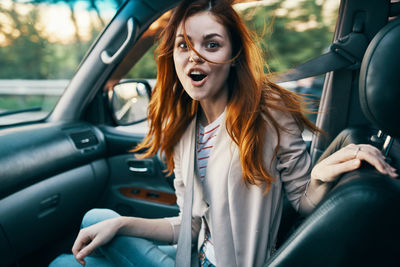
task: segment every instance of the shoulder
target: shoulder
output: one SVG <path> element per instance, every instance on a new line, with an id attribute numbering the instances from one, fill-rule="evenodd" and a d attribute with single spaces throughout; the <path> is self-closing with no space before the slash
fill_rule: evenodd
<path id="1" fill-rule="evenodd" d="M 284 134 L 295 135 L 299 135 L 302 131 L 303 126 L 298 123 L 295 118 L 294 114 L 288 111 L 284 110 L 275 109 L 272 107 L 268 107 L 266 112 L 262 112 L 262 116 L 266 123 L 267 127 L 267 132 L 272 130 L 274 132 L 280 135 L 286 135 Z"/>
<path id="2" fill-rule="evenodd" d="M 286 105 L 281 101 L 277 100 L 275 103 L 267 107 L 265 112 L 262 115 L 265 121 L 267 126 L 265 136 L 265 146 L 269 147 L 269 149 L 275 149 L 278 145 L 277 155 L 278 157 L 283 154 L 288 153 L 302 153 L 306 148 L 304 141 L 302 137 L 302 133 L 304 128 L 296 119 L 294 113 L 289 111 L 284 108 L 279 108 L 283 105 Z"/>
<path id="3" fill-rule="evenodd" d="M 177 143 L 174 148 L 173 154 L 173 158 L 175 170 L 185 169 L 188 167 L 185 165 L 189 164 L 190 160 L 193 155 L 193 150 L 191 149 L 195 146 L 194 142 L 195 142 L 194 138 L 196 129 L 196 118 L 194 118 L 189 124 L 186 129 L 185 131 Z"/>
<path id="4" fill-rule="evenodd" d="M 175 154 L 180 151 L 185 150 L 185 148 L 189 147 L 189 143 L 192 142 L 193 136 L 196 129 L 196 116 L 189 124 L 182 136 L 179 140 L 174 149 L 174 154 Z"/>
<path id="5" fill-rule="evenodd" d="M 274 124 L 271 126 L 279 127 L 279 130 L 283 130 L 287 132 L 292 132 L 297 135 L 298 130 L 302 131 L 304 127 L 304 124 L 301 119 L 302 115 L 301 103 L 302 101 L 301 97 L 295 93 L 285 89 L 275 84 L 270 83 L 272 84 L 265 88 L 263 92 L 264 99 L 262 103 L 263 116 L 269 125 Z"/>

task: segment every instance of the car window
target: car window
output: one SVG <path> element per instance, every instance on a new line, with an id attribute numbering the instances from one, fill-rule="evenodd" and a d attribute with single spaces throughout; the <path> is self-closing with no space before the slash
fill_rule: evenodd
<path id="1" fill-rule="evenodd" d="M 340 0 L 304 0 L 300 1 L 286 0 L 275 1 L 269 0 L 267 1 L 256 1 L 236 4 L 235 8 L 241 15 L 250 29 L 254 31 L 267 63 L 266 71 L 281 73 L 301 64 L 326 52 L 333 39 L 333 36 Z M 281 84 L 284 88 L 303 94 L 307 99 L 308 105 L 305 107 L 313 113 L 305 113 L 309 119 L 315 123 L 324 80 L 324 75 L 316 77 L 312 77 L 297 81 L 288 82 Z M 148 79 L 153 85 L 156 77 L 156 64 L 154 58 L 154 50 L 157 44 L 155 42 L 131 69 L 123 72 L 127 74 L 122 78 L 137 79 Z M 156 21 L 153 25 L 164 26 L 160 21 Z M 134 131 L 135 127 L 123 126 L 129 128 L 129 131 Z M 156 34 L 160 32 L 153 29 L 152 33 Z M 148 32 L 143 35 L 148 38 Z M 312 136 L 306 136 L 308 140 Z"/>
<path id="2" fill-rule="evenodd" d="M 237 8 L 241 13 L 249 28 L 253 30 L 257 35 L 268 66 L 268 71 L 274 73 L 282 73 L 324 53 L 328 50 L 333 38 L 340 0 L 310 1 L 308 0 L 296 1 L 285 0 L 287 1 L 263 1 L 259 2 L 238 4 Z M 311 77 L 296 81 L 292 81 L 280 84 L 283 88 L 302 94 L 308 104 L 304 107 L 309 111 L 304 114 L 313 122 L 316 122 L 317 115 L 324 82 L 324 75 L 316 77 Z M 311 141 L 312 137 L 311 133 L 306 129 L 303 133 L 304 140 Z"/>
<path id="3" fill-rule="evenodd" d="M 107 23 L 111 20 L 122 0 L 78 0 L 72 1 L 62 0 L 54 1 L 36 0 L 30 1 L 2 0 L 0 6 L 0 125 L 9 124 L 45 118 L 53 108 L 66 87 L 91 44 Z"/>

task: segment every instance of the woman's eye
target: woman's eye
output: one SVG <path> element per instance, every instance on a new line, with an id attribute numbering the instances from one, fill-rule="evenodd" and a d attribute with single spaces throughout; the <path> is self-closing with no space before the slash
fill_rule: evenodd
<path id="1" fill-rule="evenodd" d="M 215 42 L 211 42 L 207 43 L 207 48 L 212 49 L 214 49 L 220 47 L 219 43 Z"/>
<path id="2" fill-rule="evenodd" d="M 187 49 L 187 44 L 184 42 L 180 42 L 179 44 L 178 42 L 178 47 L 182 49 Z"/>

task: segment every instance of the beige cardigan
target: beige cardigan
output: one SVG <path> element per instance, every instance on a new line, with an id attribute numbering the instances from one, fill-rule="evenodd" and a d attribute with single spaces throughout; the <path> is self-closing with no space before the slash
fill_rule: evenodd
<path id="1" fill-rule="evenodd" d="M 251 186 L 246 186 L 242 179 L 238 148 L 231 140 L 226 130 L 225 121 L 220 127 L 214 147 L 208 162 L 206 179 L 210 185 L 211 191 L 209 196 L 204 195 L 199 179 L 195 176 L 194 189 L 194 197 L 192 213 L 192 230 L 193 240 L 198 239 L 198 247 L 204 240 L 204 233 L 205 225 L 202 221 L 203 215 L 207 220 L 215 247 L 215 254 L 218 267 L 233 266 L 247 267 L 261 266 L 271 254 L 275 244 L 282 211 L 282 189 L 286 191 L 288 198 L 297 211 L 300 199 L 305 190 L 311 169 L 311 162 L 299 128 L 291 117 L 275 110 L 274 116 L 281 125 L 289 129 L 290 133 L 281 131 L 280 145 L 277 157 L 273 160 L 273 154 L 277 141 L 277 136 L 271 125 L 267 122 L 267 129 L 264 153 L 265 163 L 269 168 L 269 174 L 276 178 L 267 194 L 263 194 L 265 187 Z M 175 178 L 174 182 L 177 198 L 177 202 L 182 213 L 186 177 L 190 177 L 189 173 L 194 171 L 194 152 L 189 150 L 195 140 L 196 119 L 194 119 L 175 148 L 174 156 L 175 170 Z M 179 234 L 181 215 L 177 217 L 168 218 L 173 228 L 174 240 L 176 244 Z M 209 199 L 210 207 L 204 202 L 204 198 Z"/>

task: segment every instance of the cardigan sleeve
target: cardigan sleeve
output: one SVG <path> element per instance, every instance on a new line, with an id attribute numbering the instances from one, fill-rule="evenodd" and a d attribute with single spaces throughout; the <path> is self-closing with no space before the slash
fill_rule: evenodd
<path id="1" fill-rule="evenodd" d="M 179 234 L 181 222 L 181 218 L 183 209 L 183 200 L 185 188 L 182 178 L 181 174 L 180 163 L 179 157 L 177 149 L 175 149 L 174 158 L 174 176 L 175 174 L 174 183 L 175 192 L 177 199 L 177 204 L 179 208 L 179 215 L 175 217 L 170 217 L 166 218 L 170 223 L 173 230 L 173 244 L 176 244 L 178 241 Z"/>
<path id="2" fill-rule="evenodd" d="M 300 200 L 305 191 L 308 182 L 310 178 L 311 169 L 312 169 L 310 156 L 306 149 L 306 145 L 302 137 L 302 132 L 298 125 L 290 114 L 284 114 L 280 116 L 279 121 L 281 124 L 287 131 L 283 130 L 280 131 L 280 143 L 277 155 L 277 163 L 276 168 L 280 174 L 280 178 L 283 184 L 288 199 L 297 211 L 299 208 Z"/>
<path id="3" fill-rule="evenodd" d="M 173 232 L 173 244 L 176 244 L 178 241 L 182 217 L 185 186 L 181 171 L 181 163 L 180 150 L 175 148 L 174 155 L 174 172 L 175 176 L 174 183 L 175 192 L 177 199 L 177 204 L 179 208 L 179 215 L 175 217 L 167 217 L 166 219 L 170 222 Z M 201 226 L 201 218 L 195 217 L 192 216 L 192 241 L 197 240 L 197 236 L 200 230 Z M 177 146 L 179 149 L 179 144 Z"/>

